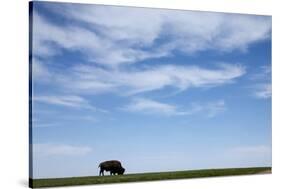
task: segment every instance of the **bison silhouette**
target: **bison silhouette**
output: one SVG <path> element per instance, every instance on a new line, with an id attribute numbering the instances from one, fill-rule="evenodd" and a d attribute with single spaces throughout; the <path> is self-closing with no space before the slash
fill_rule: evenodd
<path id="1" fill-rule="evenodd" d="M 125 171 L 125 170 L 122 166 L 120 161 L 115 160 L 111 160 L 109 161 L 105 161 L 100 163 L 99 166 L 100 169 L 99 176 L 104 176 L 104 171 L 110 171 L 110 175 L 116 175 L 114 174 L 123 175 Z"/>

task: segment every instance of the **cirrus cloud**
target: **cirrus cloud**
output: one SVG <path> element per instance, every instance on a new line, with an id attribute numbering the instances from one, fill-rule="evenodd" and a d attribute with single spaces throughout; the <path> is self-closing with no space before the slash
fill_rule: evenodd
<path id="1" fill-rule="evenodd" d="M 271 17 L 262 16 L 240 15 L 204 12 L 155 9 L 148 9 L 128 7 L 107 6 L 91 5 L 51 4 L 46 7 L 54 14 L 70 21 L 71 25 L 65 24 L 59 25 L 52 23 L 46 18 L 36 12 L 33 14 L 34 32 L 34 54 L 41 56 L 53 56 L 60 53 L 61 49 L 81 52 L 89 61 L 108 66 L 117 66 L 121 64 L 135 63 L 143 60 L 171 56 L 177 51 L 190 54 L 202 51 L 211 50 L 226 52 L 237 50 L 246 51 L 251 44 L 269 38 L 271 34 Z M 161 43 L 157 43 L 160 39 Z"/>
<path id="2" fill-rule="evenodd" d="M 185 66 L 169 65 L 157 66 L 141 69 L 133 70 L 135 69 L 127 70 L 110 70 L 89 66 L 80 65 L 74 68 L 68 73 L 59 77 L 60 88 L 63 86 L 64 90 L 72 90 L 73 92 L 84 93 L 94 93 L 115 92 L 124 95 L 133 95 L 141 93 L 164 89 L 166 87 L 171 87 L 177 90 L 183 91 L 190 88 L 211 87 L 217 86 L 234 82 L 238 78 L 242 76 L 246 73 L 246 68 L 243 66 L 235 64 L 221 64 L 215 69 L 209 69 L 196 66 Z M 127 92 L 123 92 L 125 88 Z"/>
<path id="3" fill-rule="evenodd" d="M 121 108 L 124 112 L 125 111 L 138 113 L 155 115 L 176 116 L 185 116 L 192 115 L 200 113 L 207 116 L 209 118 L 215 117 L 217 114 L 221 113 L 226 110 L 225 104 L 224 100 L 219 100 L 211 102 L 203 103 L 192 103 L 190 106 L 186 107 L 181 107 L 171 104 L 169 104 L 149 99 L 145 98 L 136 98 L 131 101 L 131 103 Z"/>
<path id="4" fill-rule="evenodd" d="M 48 104 L 50 105 L 54 105 L 67 107 L 74 108 L 79 108 L 97 111 L 103 112 L 107 112 L 108 111 L 97 108 L 93 106 L 84 98 L 80 96 L 72 95 L 36 95 L 38 96 L 33 96 L 32 98 L 35 102 Z"/>
<path id="5" fill-rule="evenodd" d="M 255 97 L 259 99 L 266 99 L 271 98 L 272 94 L 272 90 L 271 73 L 271 66 L 263 66 L 258 69 L 258 73 L 253 74 L 251 78 L 250 79 L 256 83 L 251 87 L 253 90 L 253 92 L 252 92 L 254 96 Z"/>
<path id="6" fill-rule="evenodd" d="M 255 93 L 254 93 L 257 98 L 265 99 L 270 98 L 271 98 L 272 94 L 272 84 L 270 83 L 266 83 L 268 84 L 263 84 L 257 85 L 255 91 L 256 89 Z"/>

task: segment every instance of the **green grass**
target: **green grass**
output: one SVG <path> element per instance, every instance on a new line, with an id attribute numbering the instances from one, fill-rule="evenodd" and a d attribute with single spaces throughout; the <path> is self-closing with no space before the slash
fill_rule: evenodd
<path id="1" fill-rule="evenodd" d="M 87 185 L 94 184 L 117 183 L 127 182 L 150 181 L 158 180 L 177 179 L 195 178 L 206 177 L 222 176 L 241 175 L 255 174 L 266 173 L 271 173 L 271 167 L 255 167 L 253 168 L 239 168 L 217 169 L 195 170 L 182 171 L 170 172 L 147 173 L 137 174 L 129 174 L 117 176 L 99 176 L 79 177 L 63 178 L 41 179 L 30 179 L 30 187 L 36 188 L 41 187 L 69 186 L 74 185 Z"/>

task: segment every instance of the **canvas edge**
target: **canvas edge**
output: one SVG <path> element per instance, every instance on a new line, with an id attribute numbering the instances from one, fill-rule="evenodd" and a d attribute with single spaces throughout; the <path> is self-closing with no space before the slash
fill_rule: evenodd
<path id="1" fill-rule="evenodd" d="M 33 149 L 32 145 L 33 141 L 32 139 L 33 134 L 32 129 L 32 56 L 33 58 L 32 51 L 33 47 L 32 43 L 33 39 L 33 3 L 31 0 L 29 3 L 28 1 L 29 11 L 29 53 L 29 184 L 28 184 L 30 188 L 33 188 L 33 158 L 32 153 L 33 155 Z"/>

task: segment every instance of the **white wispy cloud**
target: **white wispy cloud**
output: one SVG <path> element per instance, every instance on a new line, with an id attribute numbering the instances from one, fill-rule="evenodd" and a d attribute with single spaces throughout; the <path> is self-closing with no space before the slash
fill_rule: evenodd
<path id="1" fill-rule="evenodd" d="M 271 66 L 262 66 L 261 68 L 260 66 L 259 72 L 254 74 L 250 79 L 255 82 L 251 88 L 253 89 L 253 95 L 257 98 L 262 99 L 266 99 L 271 98 L 272 94 L 272 90 L 271 75 Z"/>
<path id="2" fill-rule="evenodd" d="M 271 65 L 265 65 L 260 67 L 259 66 L 258 72 L 251 75 L 250 76 L 250 80 L 257 81 L 267 80 L 266 81 L 270 80 L 271 74 L 271 69 L 272 71 Z"/>
<path id="3" fill-rule="evenodd" d="M 176 115 L 179 113 L 176 106 L 158 102 L 153 100 L 141 98 L 140 98 L 133 100 L 133 102 L 132 103 L 121 109 L 128 111 L 135 112 L 139 112 L 147 114 L 157 114 L 172 115 Z"/>
<path id="4" fill-rule="evenodd" d="M 125 95 L 130 95 L 162 89 L 169 86 L 174 88 L 174 89 L 183 91 L 189 88 L 212 87 L 233 82 L 240 77 L 246 73 L 245 67 L 234 64 L 221 64 L 215 69 L 209 69 L 196 66 L 182 66 L 170 65 L 156 66 L 142 69 L 120 70 L 108 70 L 91 66 L 86 66 L 80 65 L 74 68 L 71 72 L 59 77 L 61 78 L 61 85 L 65 89 L 71 90 L 75 92 L 84 93 L 114 92 Z"/>
<path id="5" fill-rule="evenodd" d="M 226 63 L 215 69 L 205 68 L 197 66 L 178 66 L 174 65 L 154 66 L 143 68 L 133 67 L 129 68 L 123 67 L 119 64 L 135 63 L 147 59 L 172 56 L 175 50 L 187 53 L 192 53 L 211 49 L 226 52 L 237 49 L 245 51 L 250 44 L 270 37 L 271 27 L 271 18 L 262 16 L 239 15 L 188 11 L 173 11 L 157 9 L 148 9 L 104 6 L 68 5 L 51 5 L 45 6 L 56 14 L 71 20 L 71 26 L 66 23 L 57 25 L 35 11 L 33 16 L 34 30 L 33 50 L 35 55 L 43 58 L 61 53 L 61 49 L 80 52 L 86 60 L 108 66 L 107 68 L 80 64 L 65 70 L 65 73 L 58 73 L 54 74 L 42 64 L 36 64 L 33 69 L 40 75 L 54 79 L 53 86 L 70 91 L 76 94 L 93 93 L 117 92 L 126 95 L 130 95 L 162 89 L 169 86 L 182 91 L 194 87 L 210 87 L 229 83 L 245 74 L 245 67 Z M 156 41 L 163 38 L 167 39 L 160 43 Z M 57 64 L 54 59 L 53 64 Z"/>
<path id="6" fill-rule="evenodd" d="M 56 127 L 60 125 L 56 123 L 44 123 L 34 122 L 32 124 L 32 128 L 34 129 L 39 128 L 43 128 Z"/>
<path id="7" fill-rule="evenodd" d="M 101 39 L 97 37 L 95 33 L 91 32 L 88 30 L 81 27 L 73 26 L 60 26 L 49 22 L 35 11 L 34 10 L 33 17 L 33 25 L 34 23 L 33 32 L 33 52 L 35 56 L 42 56 L 42 57 L 55 55 L 60 53 L 60 50 L 54 45 L 55 43 L 58 47 L 72 51 L 82 51 L 89 52 L 89 50 L 93 51 L 98 48 L 100 44 L 104 43 Z"/>
<path id="8" fill-rule="evenodd" d="M 202 113 L 200 114 L 206 115 L 210 118 L 215 116 L 220 113 L 221 113 L 226 110 L 225 104 L 224 100 L 220 100 L 212 102 L 204 103 L 192 103 L 190 106 L 186 107 L 181 107 L 174 105 L 157 101 L 145 98 L 136 98 L 131 101 L 131 103 L 126 106 L 121 108 L 122 110 L 132 112 L 147 114 L 171 116 L 181 116 L 197 114 Z"/>
<path id="9" fill-rule="evenodd" d="M 215 101 L 206 103 L 193 103 L 193 107 L 195 107 L 191 110 L 192 114 L 193 112 L 197 113 L 198 112 L 203 113 L 208 116 L 207 117 L 211 118 L 216 116 L 221 113 L 225 111 L 226 109 L 225 101 L 223 100 L 219 100 Z"/>
<path id="10" fill-rule="evenodd" d="M 54 116 L 48 119 L 49 118 L 41 119 L 37 119 L 41 117 L 42 116 L 43 118 L 44 115 L 33 114 L 32 127 L 34 129 L 48 128 L 53 127 L 78 126 L 80 127 L 86 125 L 86 126 L 90 125 L 95 124 L 99 121 L 97 118 L 92 115 L 73 115 L 69 116 L 68 114 L 66 115 L 62 112 L 56 114 L 56 115 L 59 114 L 61 115 L 58 117 L 54 117 Z"/>
<path id="11" fill-rule="evenodd" d="M 49 104 L 63 106 L 75 108 L 81 108 L 93 110 L 100 110 L 90 104 L 87 100 L 79 96 L 71 95 L 64 96 L 60 95 L 56 95 L 50 96 L 43 95 L 41 96 L 36 96 L 32 97 L 32 101 L 33 100 L 36 102 L 44 103 Z"/>
<path id="12" fill-rule="evenodd" d="M 80 107 L 81 105 L 82 104 L 86 102 L 85 99 L 82 98 L 78 96 L 37 96 L 33 97 L 33 100 L 40 102 L 51 104 L 66 106 L 75 107 Z"/>
<path id="13" fill-rule="evenodd" d="M 246 51 L 249 45 L 255 42 L 266 39 L 270 36 L 271 26 L 271 17 L 252 15 L 244 15 L 188 11 L 175 11 L 159 9 L 149 9 L 107 6 L 90 5 L 49 5 L 50 10 L 71 20 L 72 26 L 64 25 L 55 25 L 35 12 L 33 17 L 34 21 L 34 53 L 43 56 L 50 56 L 59 53 L 61 48 L 71 51 L 79 51 L 91 61 L 104 65 L 115 66 L 125 63 L 133 63 L 147 59 L 171 56 L 175 50 L 187 53 L 193 53 L 206 50 L 214 50 L 224 52 L 232 51 L 236 49 Z M 85 23 L 87 27 L 78 26 L 74 23 Z M 157 39 L 163 38 L 167 39 L 160 43 L 156 43 Z"/>
<path id="14" fill-rule="evenodd" d="M 52 75 L 49 71 L 45 64 L 37 58 L 33 57 L 32 60 L 32 76 L 34 80 L 34 81 L 38 81 L 36 80 L 43 82 L 41 81 L 45 82 L 49 81 L 49 80 L 52 76 Z"/>
<path id="15" fill-rule="evenodd" d="M 177 41 L 185 51 L 195 51 L 213 47 L 215 48 L 220 47 L 225 49 L 245 48 L 251 43 L 268 37 L 271 26 L 270 17 L 218 13 L 187 11 L 181 11 L 158 9 L 149 9 L 121 7 L 107 6 L 99 6 L 91 7 L 83 5 L 79 7 L 70 6 L 65 11 L 61 11 L 66 17 L 70 15 L 72 19 L 88 23 L 92 25 L 104 26 L 104 30 L 101 31 L 114 40 L 124 40 L 134 44 L 149 45 L 151 44 L 165 32 L 178 39 L 184 39 L 189 42 L 184 44 Z"/>
<path id="16" fill-rule="evenodd" d="M 86 155 L 92 152 L 92 148 L 87 146 L 77 146 L 66 144 L 58 144 L 44 143 L 40 143 L 38 144 L 33 144 L 32 149 L 33 147 L 33 152 L 34 156 L 39 157 L 62 156 L 81 156 Z"/>
<path id="17" fill-rule="evenodd" d="M 266 83 L 268 84 L 260 84 L 255 87 L 255 93 L 254 93 L 257 98 L 268 99 L 266 98 L 271 98 L 272 94 L 272 84 L 270 83 Z"/>
<path id="18" fill-rule="evenodd" d="M 103 36 L 99 36 L 94 32 L 85 28 L 77 26 L 61 26 L 51 23 L 41 16 L 35 11 L 33 17 L 34 28 L 33 31 L 34 36 L 33 41 L 33 54 L 37 56 L 43 57 L 47 57 L 56 55 L 61 53 L 60 49 L 64 49 L 73 52 L 81 52 L 84 56 L 84 57 L 90 61 L 95 62 L 106 65 L 115 66 L 121 63 L 127 63 L 134 62 L 138 60 L 142 60 L 148 58 L 157 57 L 161 57 L 166 54 L 158 50 L 154 51 L 147 52 L 139 49 L 135 49 L 129 46 L 123 45 L 114 41 Z"/>

